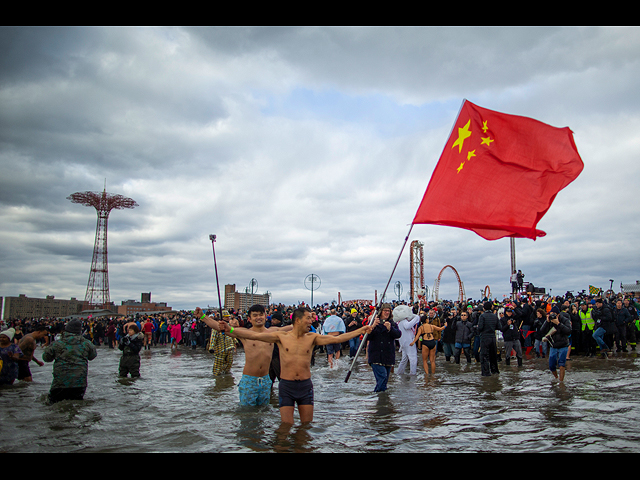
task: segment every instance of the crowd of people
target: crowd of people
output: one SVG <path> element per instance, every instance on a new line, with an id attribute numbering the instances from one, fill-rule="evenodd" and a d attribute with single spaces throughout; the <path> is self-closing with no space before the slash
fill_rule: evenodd
<path id="1" fill-rule="evenodd" d="M 364 302 L 317 305 L 311 308 L 301 305 L 271 305 L 260 311 L 260 317 L 249 312 L 211 310 L 205 313 L 199 310 L 121 317 L 97 317 L 71 320 L 59 318 L 7 319 L 0 326 L 1 386 L 31 380 L 30 363 L 54 362 L 54 378 L 49 397 L 52 402 L 67 398 L 82 398 L 86 385 L 87 363 L 96 357 L 98 347 L 122 350 L 122 355 L 118 375 L 140 376 L 140 351 L 158 348 L 204 348 L 215 354 L 221 347 L 227 356 L 218 367 L 214 362 L 214 374 L 224 372 L 232 361 L 231 349 L 244 348 L 242 339 L 257 335 L 256 339 L 277 345 L 285 338 L 272 332 L 315 332 L 308 363 L 314 365 L 317 354 L 325 356 L 330 369 L 345 351 L 351 359 L 362 352 L 374 375 L 376 392 L 385 392 L 391 373 L 403 374 L 416 375 L 419 351 L 425 375 L 436 373 L 436 357 L 443 357 L 445 362 L 460 363 L 463 355 L 467 364 L 479 363 L 483 377 L 499 373 L 498 363 L 504 361 L 506 365 L 522 366 L 525 358 L 548 358 L 548 367 L 556 378 L 563 382 L 567 362 L 575 355 L 610 357 L 614 353 L 622 353 L 635 350 L 640 328 L 640 299 L 620 294 L 607 297 L 568 293 L 562 297 L 536 296 L 522 292 L 502 301 L 485 299 L 477 301 L 427 301 L 411 304 L 404 302 L 382 303 L 379 308 Z M 280 379 L 278 349 L 267 350 L 273 361 L 268 369 L 271 380 Z M 78 360 L 75 364 L 69 362 L 62 352 L 72 351 Z M 306 324 L 296 325 L 295 315 L 301 318 Z M 44 350 L 39 359 L 35 351 L 39 346 Z M 262 365 L 261 376 L 267 375 Z"/>

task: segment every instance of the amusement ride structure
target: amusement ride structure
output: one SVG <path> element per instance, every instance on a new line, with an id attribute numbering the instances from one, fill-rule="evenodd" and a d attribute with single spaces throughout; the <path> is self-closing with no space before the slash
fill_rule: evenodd
<path id="1" fill-rule="evenodd" d="M 463 284 L 457 271 L 452 265 L 447 265 L 441 269 L 437 278 L 434 283 L 433 292 L 434 297 L 435 301 L 439 301 L 439 287 L 441 278 L 444 271 L 449 268 L 453 271 L 457 279 L 459 290 L 459 301 L 464 302 L 466 298 Z"/>
<path id="2" fill-rule="evenodd" d="M 66 198 L 71 202 L 95 208 L 98 216 L 92 262 L 85 298 L 83 305 L 83 310 L 100 309 L 109 309 L 110 302 L 108 270 L 107 230 L 109 213 L 115 209 L 131 209 L 139 206 L 133 199 L 117 194 L 106 193 L 106 186 L 104 192 L 77 192 Z"/>
<path id="3" fill-rule="evenodd" d="M 424 295 L 425 288 L 424 279 L 424 258 L 423 243 L 415 239 L 411 244 L 410 257 L 410 299 L 412 303 L 419 302 L 419 296 Z"/>
<path id="4" fill-rule="evenodd" d="M 410 294 L 412 303 L 417 302 L 424 298 L 426 289 L 424 281 L 424 258 L 423 243 L 415 239 L 411 244 L 410 257 L 410 276 L 411 290 Z M 439 273 L 437 278 L 434 282 L 432 293 L 432 297 L 435 301 L 439 301 L 439 287 L 442 275 L 445 270 L 449 268 L 453 271 L 457 279 L 459 290 L 459 301 L 466 301 L 464 286 L 456 269 L 450 265 L 446 265 Z"/>

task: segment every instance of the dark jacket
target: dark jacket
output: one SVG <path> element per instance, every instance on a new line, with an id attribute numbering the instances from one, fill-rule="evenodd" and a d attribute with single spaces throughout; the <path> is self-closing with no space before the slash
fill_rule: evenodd
<path id="1" fill-rule="evenodd" d="M 507 324 L 509 319 L 506 315 L 500 322 L 499 328 L 502 332 L 504 341 L 515 341 L 520 339 L 520 331 L 518 328 L 518 323 L 515 318 L 515 316 L 511 316 L 511 325 Z"/>
<path id="2" fill-rule="evenodd" d="M 561 348 L 570 346 L 569 339 L 572 330 L 570 316 L 566 313 L 562 313 L 557 316 L 559 322 L 557 326 L 549 319 L 542 325 L 541 332 L 542 336 L 546 335 L 555 326 L 556 332 L 552 334 L 549 343 L 550 346 L 554 348 Z"/>
<path id="3" fill-rule="evenodd" d="M 535 340 L 541 340 L 543 335 L 542 334 L 542 328 L 545 324 L 547 320 L 547 317 L 545 316 L 542 318 L 538 318 L 536 313 L 536 315 L 532 326 L 534 330 L 534 332 L 533 336 Z"/>
<path id="4" fill-rule="evenodd" d="M 123 353 L 125 355 L 138 355 L 140 351 L 144 345 L 144 334 L 140 332 L 131 337 L 126 334 L 120 341 L 118 347 Z"/>
<path id="5" fill-rule="evenodd" d="M 477 334 L 484 338 L 488 338 L 492 337 L 495 338 L 495 332 L 498 328 L 498 318 L 492 311 L 486 311 L 481 314 L 478 320 L 477 329 Z"/>
<path id="6" fill-rule="evenodd" d="M 367 337 L 368 364 L 395 365 L 395 340 L 401 337 L 401 332 L 397 324 L 392 320 L 388 320 L 391 324 L 390 331 L 382 322 L 374 328 L 372 332 Z"/>
<path id="7" fill-rule="evenodd" d="M 575 313 L 575 314 L 570 312 L 569 314 L 571 321 L 572 326 L 572 330 L 579 331 L 581 330 L 581 326 L 582 322 L 579 313 Z"/>
<path id="8" fill-rule="evenodd" d="M 619 309 L 615 308 L 613 310 L 613 317 L 617 326 L 623 326 L 632 321 L 632 317 L 628 309 L 623 306 Z"/>
<path id="9" fill-rule="evenodd" d="M 452 327 L 455 333 L 455 343 L 467 344 L 471 344 L 471 339 L 473 335 L 473 325 L 471 320 L 462 321 L 459 317 L 456 317 Z"/>
<path id="10" fill-rule="evenodd" d="M 517 324 L 520 327 L 524 325 L 530 327 L 533 323 L 534 318 L 535 314 L 530 304 L 524 302 L 517 304 L 514 310 L 515 315 Z"/>
<path id="11" fill-rule="evenodd" d="M 455 343 L 455 332 L 453 328 L 453 324 L 456 319 L 459 319 L 459 317 L 451 316 L 452 317 L 446 316 L 441 321 L 442 324 L 447 323 L 447 325 L 442 332 L 441 339 L 443 343 L 451 344 Z"/>
<path id="12" fill-rule="evenodd" d="M 362 319 L 358 316 L 354 317 L 350 315 L 344 319 L 343 320 L 346 328 L 346 332 L 350 332 L 356 330 L 357 330 L 363 326 L 362 321 Z M 355 322 L 354 326 L 350 324 L 355 321 Z"/>
<path id="13" fill-rule="evenodd" d="M 617 330 L 612 313 L 608 306 L 604 305 L 600 308 L 597 308 L 597 303 L 591 313 L 592 318 L 595 322 L 594 329 L 603 328 L 607 334 L 612 334 L 617 332 Z"/>

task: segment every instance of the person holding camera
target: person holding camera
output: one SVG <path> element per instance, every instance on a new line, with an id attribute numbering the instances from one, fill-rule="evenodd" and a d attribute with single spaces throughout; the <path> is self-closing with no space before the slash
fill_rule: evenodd
<path id="1" fill-rule="evenodd" d="M 376 382 L 374 392 L 383 392 L 387 390 L 387 386 L 392 367 L 395 365 L 395 341 L 400 338 L 402 334 L 398 326 L 392 319 L 392 306 L 388 303 L 384 303 L 381 307 L 379 315 L 376 315 L 374 320 L 371 324 L 372 329 L 371 333 L 367 336 L 367 360 L 373 371 Z"/>
<path id="2" fill-rule="evenodd" d="M 135 378 L 140 377 L 140 364 L 141 366 L 140 352 L 144 346 L 145 334 L 141 332 L 139 328 L 135 322 L 129 322 L 125 327 L 126 335 L 120 339 L 118 347 L 123 353 L 120 359 L 118 373 L 120 377 L 126 377 L 130 374 L 131 378 Z"/>
<path id="3" fill-rule="evenodd" d="M 567 352 L 570 344 L 569 339 L 572 330 L 570 317 L 563 311 L 559 315 L 554 312 L 550 312 L 548 320 L 544 324 L 541 329 L 542 341 L 549 344 L 549 368 L 555 378 L 562 382 L 564 381 L 566 365 Z"/>

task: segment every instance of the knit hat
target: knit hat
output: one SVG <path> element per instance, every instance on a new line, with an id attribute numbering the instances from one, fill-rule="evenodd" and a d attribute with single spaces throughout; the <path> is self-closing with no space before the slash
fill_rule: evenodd
<path id="1" fill-rule="evenodd" d="M 76 334 L 80 334 L 82 330 L 82 323 L 81 321 L 77 319 L 72 319 L 74 320 L 71 320 L 66 324 L 65 331 L 71 333 Z"/>
<path id="2" fill-rule="evenodd" d="M 14 337 L 15 333 L 15 329 L 14 328 L 10 328 L 1 332 L 0 331 L 0 335 L 4 335 L 8 337 L 10 341 L 12 341 Z"/>

